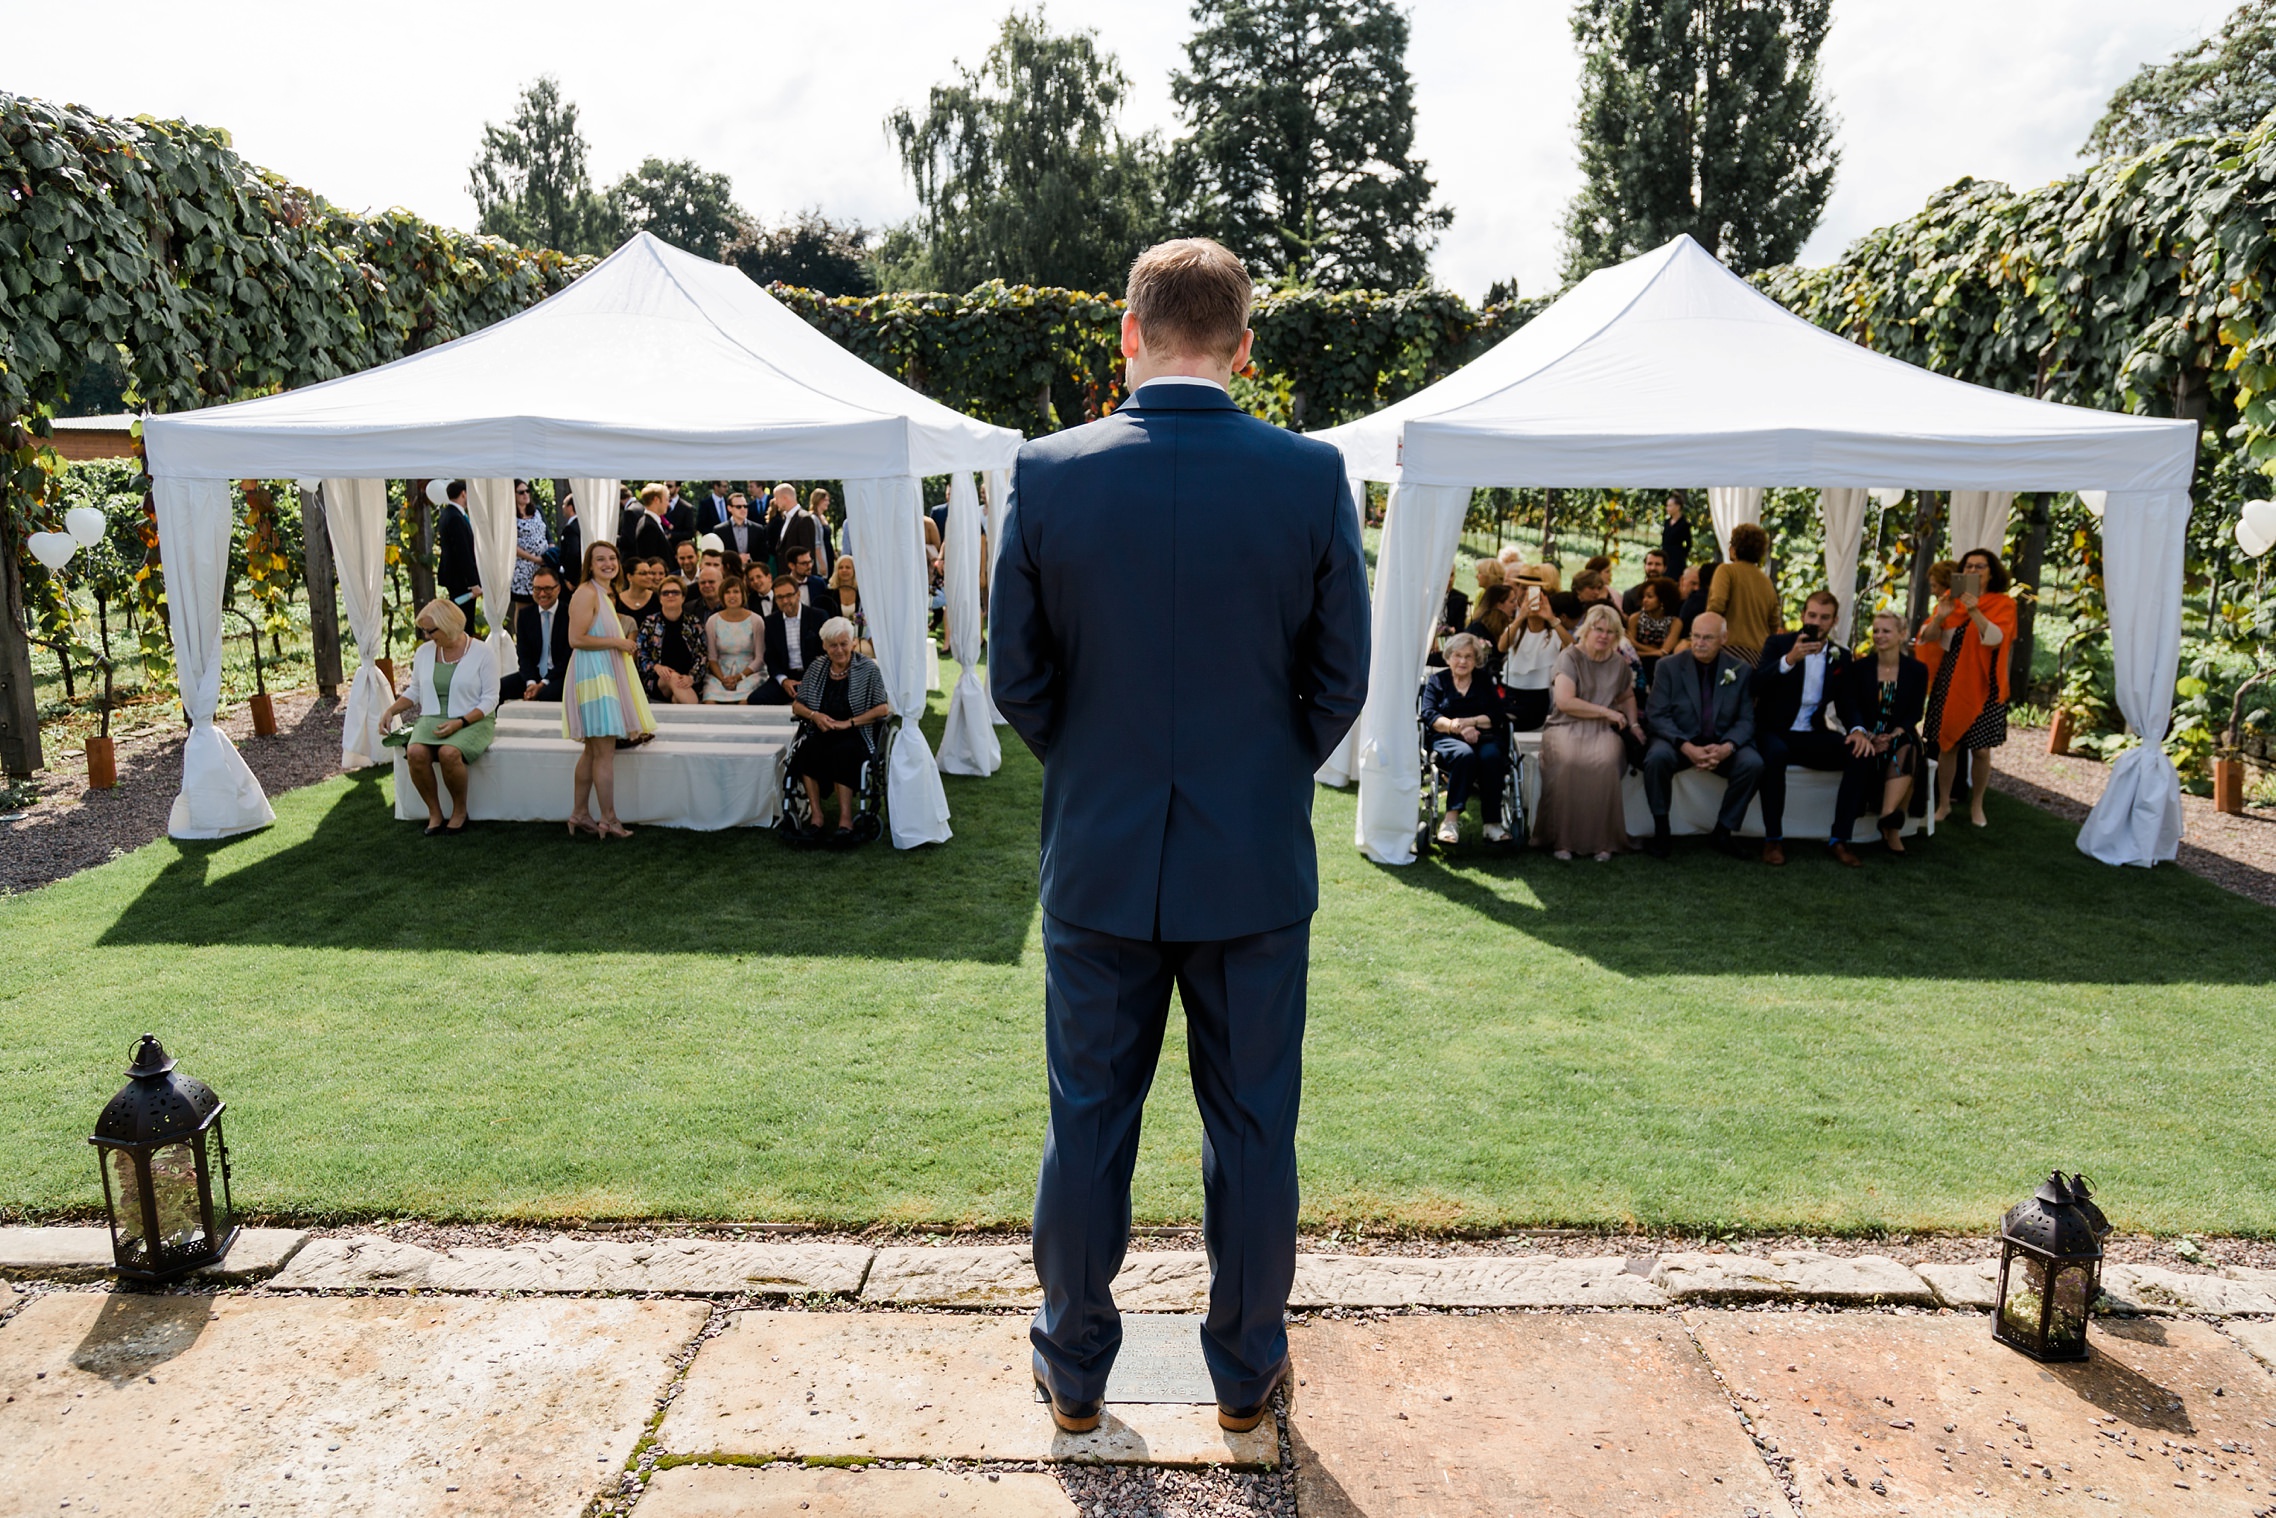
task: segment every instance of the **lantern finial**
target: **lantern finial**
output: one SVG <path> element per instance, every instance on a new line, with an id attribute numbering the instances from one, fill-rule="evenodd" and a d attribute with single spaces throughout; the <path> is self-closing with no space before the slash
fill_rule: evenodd
<path id="1" fill-rule="evenodd" d="M 171 1072 L 177 1064 L 167 1053 L 155 1034 L 146 1033 L 142 1035 L 126 1074 L 138 1080 L 151 1078 Z"/>

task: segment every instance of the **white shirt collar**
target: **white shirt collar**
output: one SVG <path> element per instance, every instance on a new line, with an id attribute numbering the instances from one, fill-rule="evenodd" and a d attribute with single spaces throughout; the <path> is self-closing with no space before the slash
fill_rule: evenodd
<path id="1" fill-rule="evenodd" d="M 1165 375 L 1150 379 L 1139 386 L 1133 395 L 1142 394 L 1145 389 L 1155 385 L 1175 385 L 1204 386 L 1229 394 L 1227 387 L 1212 379 L 1197 376 Z"/>

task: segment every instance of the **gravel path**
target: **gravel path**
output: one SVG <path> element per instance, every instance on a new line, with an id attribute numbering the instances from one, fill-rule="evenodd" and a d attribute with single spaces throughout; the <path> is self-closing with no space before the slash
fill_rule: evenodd
<path id="1" fill-rule="evenodd" d="M 2245 816 L 2229 816 L 2216 811 L 2210 799 L 2183 794 L 2184 834 L 2177 859 L 2180 866 L 2229 890 L 2266 905 L 2276 906 L 2276 809 L 2248 805 Z M 2072 821 L 2082 820 L 2103 791 L 2109 767 L 2091 758 L 2048 755 L 2045 730 L 2015 728 L 2009 743 L 1996 752 L 1993 788 Z"/>
<path id="2" fill-rule="evenodd" d="M 53 882 L 162 837 L 179 787 L 184 733 L 178 729 L 153 729 L 117 738 L 118 786 L 106 792 L 87 789 L 84 750 L 50 754 L 51 764 L 34 778 L 41 797 L 18 821 L 0 823 L 0 892 L 24 891 Z M 341 702 L 306 690 L 275 694 L 278 736 L 254 738 L 249 708 L 240 707 L 224 716 L 222 724 L 271 798 L 339 771 Z"/>

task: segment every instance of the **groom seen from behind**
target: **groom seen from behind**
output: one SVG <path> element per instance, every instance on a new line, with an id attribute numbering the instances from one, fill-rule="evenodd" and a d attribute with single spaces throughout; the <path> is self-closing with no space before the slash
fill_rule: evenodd
<path id="1" fill-rule="evenodd" d="M 1287 1370 L 1286 1302 L 1294 1271 L 1298 1195 L 1295 1153 L 1311 917 L 1318 903 L 1311 778 L 1357 717 L 1366 691 L 1368 606 L 1357 514 L 1338 452 L 1248 416 L 1229 396 L 1229 376 L 1248 362 L 1251 281 L 1236 258 L 1213 242 L 1189 238 L 1152 247 L 1133 264 L 1121 334 L 1130 398 L 1109 418 L 1027 443 L 1018 455 L 992 605 L 989 666 L 995 704 L 1044 764 L 1041 865 L 1050 1113 L 1034 1217 L 1034 1259 L 1045 1297 L 1032 1331 L 1035 1373 L 1063 1430 L 1095 1428 L 1122 1330 L 1109 1288 L 1125 1257 L 1140 1121 L 1175 985 L 1185 1014 L 1192 1084 L 1203 1122 L 1204 1233 L 1212 1276 L 1201 1341 L 1226 1429 L 1254 1428 Z"/>

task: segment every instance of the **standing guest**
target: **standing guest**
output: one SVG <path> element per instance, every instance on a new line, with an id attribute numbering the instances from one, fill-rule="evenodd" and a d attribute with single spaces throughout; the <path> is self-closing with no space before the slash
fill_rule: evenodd
<path id="1" fill-rule="evenodd" d="M 1627 635 L 1641 663 L 1643 682 L 1648 689 L 1660 659 L 1678 652 L 1682 641 L 1682 623 L 1677 613 L 1678 597 L 1675 583 L 1663 576 L 1645 581 L 1638 589 L 1641 593 L 1638 607 L 1628 618 Z"/>
<path id="2" fill-rule="evenodd" d="M 2017 629 L 2017 608 L 2007 591 L 2011 580 L 2000 558 L 1990 550 L 1978 548 L 1963 556 L 1953 583 L 1960 591 L 1941 608 L 1937 621 L 1946 649 L 1936 680 L 1943 694 L 1937 732 L 1930 735 L 1940 748 L 1936 815 L 1939 823 L 1949 815 L 1957 759 L 1965 755 L 1970 771 L 1970 824 L 1986 827 L 1985 803 L 1992 772 L 1991 751 L 2006 742 L 2009 695 L 2009 655 Z"/>
<path id="3" fill-rule="evenodd" d="M 776 506 L 782 513 L 783 521 L 779 536 L 780 550 L 786 559 L 800 549 L 806 551 L 816 569 L 827 575 L 835 556 L 825 512 L 829 504 L 829 492 L 818 487 L 811 492 L 806 507 L 798 504 L 795 488 L 787 483 L 776 488 Z"/>
<path id="4" fill-rule="evenodd" d="M 404 747 L 414 787 L 429 811 L 426 836 L 458 835 L 467 828 L 468 765 L 482 756 L 493 737 L 500 680 L 488 645 L 467 635 L 464 620 L 455 603 L 438 598 L 421 609 L 414 626 L 421 643 L 414 657 L 409 689 L 380 715 L 383 728 L 397 716 L 415 710 L 420 714 L 413 729 L 388 735 Z M 452 810 L 446 822 L 434 774 L 440 768 Z"/>
<path id="5" fill-rule="evenodd" d="M 1536 840 L 1564 861 L 1578 852 L 1592 853 L 1600 863 L 1634 846 L 1625 828 L 1621 785 L 1628 765 L 1624 736 L 1637 730 L 1637 713 L 1631 672 L 1618 650 L 1623 627 L 1614 608 L 1598 603 L 1585 611 L 1575 643 L 1558 656 L 1552 684 L 1552 709 L 1544 729 L 1541 817 Z"/>
<path id="6" fill-rule="evenodd" d="M 1669 493 L 1664 503 L 1664 520 L 1661 532 L 1660 551 L 1663 561 L 1662 573 L 1679 580 L 1690 561 L 1692 545 L 1692 528 L 1686 517 L 1684 499 L 1679 493 Z"/>
<path id="7" fill-rule="evenodd" d="M 560 605 L 562 576 L 549 564 L 536 569 L 531 579 L 532 603 L 518 610 L 515 631 L 518 671 L 500 682 L 504 699 L 560 701 L 570 659 L 570 623 L 566 608 Z"/>
<path id="8" fill-rule="evenodd" d="M 1501 679 L 1508 692 L 1511 730 L 1521 732 L 1540 731 L 1550 714 L 1552 686 L 1557 660 L 1571 642 L 1570 634 L 1554 614 L 1543 581 L 1544 567 L 1533 566 L 1522 569 L 1512 588 L 1521 599 L 1513 603 L 1511 621 L 1496 638 L 1496 648 L 1501 654 Z"/>
<path id="9" fill-rule="evenodd" d="M 437 523 L 437 579 L 454 605 L 458 606 L 468 628 L 475 624 L 476 604 L 480 596 L 479 573 L 472 527 L 466 504 L 468 488 L 464 480 L 452 480 L 447 487 L 447 502 Z"/>
<path id="10" fill-rule="evenodd" d="M 805 546 L 811 552 L 811 544 L 803 527 L 794 531 L 794 519 L 801 515 L 796 487 L 788 482 L 779 482 L 769 491 L 765 522 L 766 528 L 776 547 L 777 567 L 787 567 L 788 557 L 794 547 Z"/>
<path id="11" fill-rule="evenodd" d="M 751 519 L 749 499 L 741 490 L 729 494 L 727 519 L 718 530 L 718 535 L 724 547 L 731 550 L 746 563 L 771 556 L 761 524 Z"/>
<path id="12" fill-rule="evenodd" d="M 867 621 L 860 604 L 855 566 L 852 556 L 840 554 L 828 581 L 829 589 L 816 603 L 832 616 L 844 618 L 854 629 L 857 651 L 874 658 Z"/>
<path id="13" fill-rule="evenodd" d="M 825 488 L 817 486 L 810 490 L 808 497 L 808 512 L 818 528 L 814 547 L 817 572 L 827 577 L 832 571 L 840 551 L 834 535 L 831 513 L 833 503 L 831 493 Z"/>
<path id="14" fill-rule="evenodd" d="M 1842 675 L 1836 708 L 1845 730 L 1849 759 L 1838 795 L 1831 837 L 1833 855 L 1846 866 L 1859 862 L 1849 846 L 1857 820 L 1869 802 L 1876 804 L 1883 844 L 1893 856 L 1906 853 L 1901 833 L 1920 769 L 1923 749 L 1918 726 L 1925 704 L 1928 676 L 1921 662 L 1904 654 L 1905 620 L 1893 611 L 1882 611 L 1873 617 L 1871 656 L 1851 661 Z"/>
<path id="15" fill-rule="evenodd" d="M 672 552 L 672 534 L 666 515 L 669 493 L 661 482 L 651 482 L 639 491 L 639 509 L 624 514 L 619 528 L 618 541 L 620 563 L 637 564 L 651 557 L 670 559 Z"/>
<path id="16" fill-rule="evenodd" d="M 1499 725 L 1504 719 L 1505 693 L 1481 668 L 1481 659 L 1491 645 L 1470 633 L 1450 637 L 1444 650 L 1445 668 L 1427 677 L 1420 700 L 1421 716 L 1435 761 L 1448 777 L 1447 809 L 1436 834 L 1443 844 L 1459 843 L 1461 817 L 1473 787 L 1478 791 L 1485 840 L 1503 842 L 1510 836 L 1501 819 L 1509 755 Z M 1492 587 L 1508 596 L 1508 586 Z"/>
<path id="17" fill-rule="evenodd" d="M 1779 629 L 1780 614 L 1777 593 L 1761 567 L 1768 552 L 1768 535 L 1758 523 L 1741 523 L 1731 532 L 1731 560 L 1715 568 L 1705 609 L 1724 617 L 1727 629 L 1725 642 L 1732 652 L 1751 663 L 1758 658 L 1770 634 Z"/>
<path id="18" fill-rule="evenodd" d="M 801 780 L 809 800 L 810 826 L 818 832 L 823 814 L 823 786 L 832 789 L 837 803 L 836 843 L 851 842 L 855 792 L 863 765 L 876 756 L 877 726 L 892 714 L 877 663 L 855 651 L 854 629 L 846 619 L 836 616 L 823 621 L 820 634 L 823 657 L 808 664 L 793 707 L 794 714 L 813 728 L 792 756 L 788 771 Z"/>
<path id="19" fill-rule="evenodd" d="M 1647 847 L 1657 858 L 1667 858 L 1671 850 L 1670 808 L 1673 778 L 1685 767 L 1718 774 L 1726 783 L 1712 839 L 1719 851 L 1734 855 L 1739 851 L 1733 835 L 1742 825 L 1761 776 L 1762 759 L 1753 745 L 1757 715 L 1750 688 L 1751 667 L 1724 646 L 1724 620 L 1717 614 L 1703 612 L 1691 628 L 1685 658 L 1671 659 L 1657 670 L 1646 713 L 1646 726 L 1652 736 L 1642 767 L 1645 795 L 1654 820 L 1654 838 Z"/>
<path id="20" fill-rule="evenodd" d="M 1848 744 L 1823 719 L 1833 705 L 1850 651 L 1833 640 L 1832 628 L 1839 615 L 1839 602 L 1830 590 L 1820 589 L 1808 598 L 1799 630 L 1774 634 L 1767 640 L 1751 681 L 1757 704 L 1756 746 L 1764 764 L 1759 785 L 1763 830 L 1762 860 L 1771 867 L 1784 865 L 1783 816 L 1789 767 L 1796 765 L 1819 771 L 1844 772 L 1848 765 Z M 1837 840 L 1837 856 L 1846 850 L 1846 840 Z"/>
<path id="21" fill-rule="evenodd" d="M 1641 609 L 1644 592 L 1653 580 L 1667 577 L 1665 555 L 1660 549 L 1651 549 L 1644 556 L 1644 579 L 1622 593 L 1620 605 L 1624 615 L 1632 616 Z M 1671 602 L 1666 608 L 1668 614 L 1673 614 L 1675 607 Z"/>
<path id="22" fill-rule="evenodd" d="M 694 521 L 694 529 L 698 537 L 715 532 L 728 521 L 728 509 L 730 498 L 725 481 L 711 481 L 707 492 L 697 505 Z"/>
<path id="23" fill-rule="evenodd" d="M 574 586 L 582 561 L 582 530 L 573 493 L 563 493 L 559 505 L 561 526 L 558 538 L 549 558 L 565 585 Z"/>
<path id="24" fill-rule="evenodd" d="M 822 607 L 802 604 L 800 583 L 787 575 L 773 581 L 773 597 L 776 614 L 767 618 L 764 631 L 767 678 L 750 704 L 771 705 L 789 704 L 799 688 L 807 665 L 821 656 L 820 628 L 830 617 Z"/>
<path id="25" fill-rule="evenodd" d="M 766 674 L 762 659 L 764 620 L 747 608 L 745 585 L 739 578 L 720 582 L 721 607 L 705 622 L 706 668 L 703 701 L 713 703 L 747 703 L 758 691 Z"/>
<path id="26" fill-rule="evenodd" d="M 694 504 L 681 494 L 678 481 L 665 481 L 667 496 L 664 517 L 672 543 L 676 544 L 683 540 L 692 540 L 696 533 L 696 516 Z"/>
<path id="27" fill-rule="evenodd" d="M 600 541 L 587 546 L 582 581 L 571 600 L 571 668 L 563 714 L 563 735 L 583 746 L 574 770 L 572 808 L 567 830 L 572 837 L 581 831 L 604 837 L 630 837 L 615 815 L 613 784 L 614 759 L 620 741 L 634 747 L 652 736 L 656 727 L 634 665 L 635 639 L 610 602 L 606 589 L 619 575 L 619 559 L 614 545 Z M 589 793 L 598 815 L 586 807 Z"/>
<path id="28" fill-rule="evenodd" d="M 512 577 L 512 606 L 518 610 L 532 604 L 531 579 L 536 569 L 547 562 L 551 549 L 544 520 L 536 508 L 529 481 L 516 479 L 514 483 L 516 519 L 516 560 Z"/>
<path id="29" fill-rule="evenodd" d="M 1941 622 L 1955 605 L 1950 592 L 1957 565 L 1950 560 L 1938 560 L 1930 564 L 1927 574 L 1933 605 L 1916 632 L 1912 653 L 1930 674 L 1930 690 L 1922 728 L 1932 750 L 1941 727 L 1941 716 L 1950 676 L 1944 670 L 1946 635 Z"/>
<path id="30" fill-rule="evenodd" d="M 674 704 L 695 704 L 701 699 L 696 680 L 702 670 L 704 642 L 700 623 L 688 612 L 686 586 L 677 578 L 667 578 L 657 592 L 658 614 L 640 621 L 637 639 L 636 662 L 641 679 L 651 699 Z"/>

